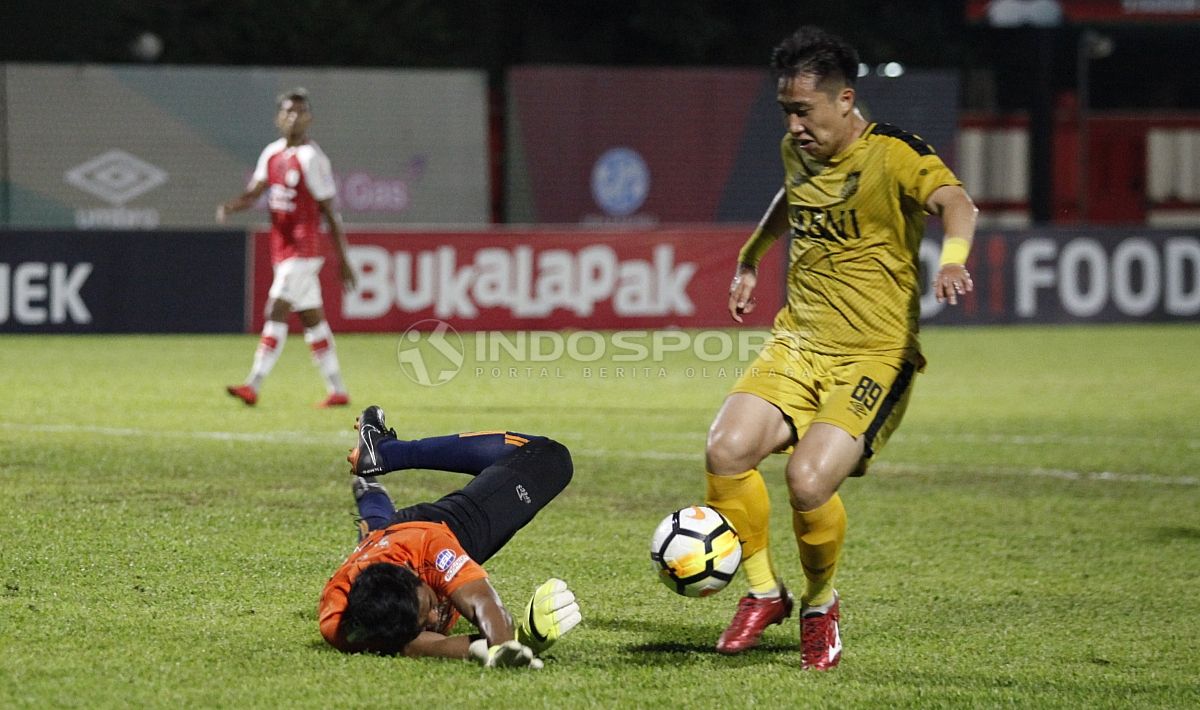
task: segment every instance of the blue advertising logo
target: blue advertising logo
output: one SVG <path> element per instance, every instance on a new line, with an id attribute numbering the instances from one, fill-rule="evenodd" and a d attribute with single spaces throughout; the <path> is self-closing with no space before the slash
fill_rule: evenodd
<path id="1" fill-rule="evenodd" d="M 632 214 L 644 203 L 649 191 L 650 181 L 650 173 L 645 161 L 635 150 L 623 146 L 607 150 L 599 157 L 592 170 L 591 185 L 594 201 L 610 216 L 626 216 Z"/>

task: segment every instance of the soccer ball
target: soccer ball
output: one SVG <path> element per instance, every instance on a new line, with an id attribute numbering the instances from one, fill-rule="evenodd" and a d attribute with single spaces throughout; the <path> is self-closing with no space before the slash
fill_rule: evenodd
<path id="1" fill-rule="evenodd" d="M 731 581 L 741 562 L 741 542 L 730 522 L 714 509 L 703 506 L 691 506 L 674 512 L 665 517 L 653 532 L 650 548 L 652 566 L 661 581 L 678 594 L 690 597 L 704 597 L 720 591 Z"/>

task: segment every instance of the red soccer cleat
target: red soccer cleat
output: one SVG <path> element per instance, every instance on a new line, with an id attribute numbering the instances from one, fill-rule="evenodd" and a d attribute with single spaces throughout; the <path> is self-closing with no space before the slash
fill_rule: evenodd
<path id="1" fill-rule="evenodd" d="M 757 598 L 749 596 L 743 597 L 739 602 L 738 609 L 733 619 L 717 641 L 716 649 L 719 653 L 731 655 L 743 652 L 757 646 L 766 627 L 773 624 L 778 624 L 791 615 L 794 603 L 792 595 L 781 585 L 779 597 Z"/>
<path id="2" fill-rule="evenodd" d="M 803 612 L 801 620 L 802 668 L 813 670 L 828 670 L 838 665 L 842 654 L 842 645 L 839 628 L 840 610 L 840 600 L 835 590 L 833 604 L 823 613 L 815 610 Z"/>
<path id="3" fill-rule="evenodd" d="M 347 393 L 333 393 L 328 395 L 326 399 L 314 405 L 318 408 L 326 408 L 349 405 L 350 401 Z"/>
<path id="4" fill-rule="evenodd" d="M 255 389 L 249 385 L 231 385 L 226 387 L 226 391 L 231 395 L 240 399 L 248 406 L 252 406 L 256 404 L 257 400 L 257 393 Z"/>

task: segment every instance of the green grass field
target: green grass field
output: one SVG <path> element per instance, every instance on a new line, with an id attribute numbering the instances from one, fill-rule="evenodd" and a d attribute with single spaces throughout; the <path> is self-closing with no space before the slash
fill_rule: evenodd
<path id="1" fill-rule="evenodd" d="M 323 390 L 299 338 L 291 340 L 256 409 L 244 407 L 222 393 L 249 365 L 255 337 L 1 337 L 0 342 L 0 501 L 0 707 L 654 707 L 1200 707 L 1200 387 L 1196 380 L 1200 330 L 1193 326 L 932 329 L 923 336 L 930 365 L 919 379 L 908 417 L 868 476 L 843 486 L 850 527 L 838 585 L 843 597 L 845 655 L 841 667 L 825 675 L 799 671 L 797 620 L 769 629 L 761 649 L 729 659 L 710 650 L 743 589 L 741 581 L 714 597 L 696 601 L 672 595 L 649 571 L 648 540 L 656 522 L 671 509 L 702 500 L 704 432 L 732 381 L 732 374 L 686 353 L 616 373 L 617 363 L 561 361 L 540 369 L 477 373 L 469 366 L 443 387 L 418 386 L 405 377 L 396 360 L 397 336 L 339 336 L 341 357 L 355 405 L 350 411 L 314 410 Z M 322 644 L 315 622 L 316 596 L 355 539 L 345 457 L 358 408 L 381 403 L 403 437 L 496 427 L 553 436 L 573 449 L 577 471 L 572 485 L 488 565 L 495 584 L 512 609 L 550 575 L 566 578 L 580 597 L 585 622 L 554 649 L 544 671 L 484 671 L 467 663 L 341 655 Z M 778 456 L 763 466 L 774 501 L 773 538 L 781 573 L 796 587 L 801 583 Z M 454 474 L 406 471 L 383 480 L 399 504 L 437 496 L 464 482 Z"/>

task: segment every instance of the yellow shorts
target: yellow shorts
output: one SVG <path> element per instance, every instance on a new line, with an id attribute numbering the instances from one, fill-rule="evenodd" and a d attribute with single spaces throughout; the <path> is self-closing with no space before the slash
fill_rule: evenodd
<path id="1" fill-rule="evenodd" d="M 796 348 L 784 339 L 772 339 L 734 385 L 730 393 L 751 393 L 778 407 L 789 420 L 799 439 L 813 422 L 823 422 L 835 425 L 856 438 L 865 437 L 864 459 L 869 459 L 883 447 L 891 433 L 899 426 L 911 394 L 914 376 L 922 364 L 899 359 L 877 358 L 855 355 L 826 355 Z"/>

